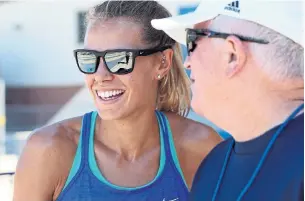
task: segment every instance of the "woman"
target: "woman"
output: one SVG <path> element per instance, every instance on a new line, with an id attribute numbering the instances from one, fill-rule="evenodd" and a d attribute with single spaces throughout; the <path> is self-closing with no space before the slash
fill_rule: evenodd
<path id="1" fill-rule="evenodd" d="M 173 200 L 185 201 L 196 170 L 202 160 L 207 154 L 222 139 L 212 129 L 183 117 L 188 113 L 190 102 L 189 80 L 183 69 L 179 45 L 165 34 L 152 28 L 149 22 L 155 18 L 162 18 L 170 16 L 169 12 L 155 1 L 109 1 L 93 7 L 88 14 L 87 27 L 85 39 L 85 49 L 74 50 L 78 69 L 85 74 L 87 86 L 91 93 L 98 111 L 89 113 L 81 117 L 66 120 L 50 126 L 42 128 L 34 132 L 29 139 L 19 161 L 15 178 L 14 201 L 80 200 L 131 201 L 168 201 Z"/>

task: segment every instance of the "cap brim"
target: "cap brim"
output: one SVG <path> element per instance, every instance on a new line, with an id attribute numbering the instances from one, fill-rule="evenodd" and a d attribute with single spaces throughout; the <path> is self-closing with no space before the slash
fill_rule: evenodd
<path id="1" fill-rule="evenodd" d="M 172 38 L 178 42 L 185 45 L 186 43 L 186 33 L 185 29 L 188 28 L 193 28 L 195 24 L 197 24 L 201 22 L 207 21 L 216 17 L 220 12 L 220 8 L 223 8 L 224 3 L 224 0 L 220 0 L 216 1 L 208 1 L 200 4 L 196 10 L 197 11 L 193 12 L 187 14 L 160 19 L 155 19 L 150 22 L 155 29 L 162 30 Z"/>
<path id="2" fill-rule="evenodd" d="M 155 19 L 150 22 L 155 29 L 162 30 L 172 38 L 178 42 L 185 45 L 186 43 L 186 33 L 185 29 L 188 28 L 193 28 L 194 25 L 204 20 L 201 20 L 203 19 L 199 17 L 197 13 L 193 12 L 188 14 L 177 16 L 167 18 L 159 19 Z"/>

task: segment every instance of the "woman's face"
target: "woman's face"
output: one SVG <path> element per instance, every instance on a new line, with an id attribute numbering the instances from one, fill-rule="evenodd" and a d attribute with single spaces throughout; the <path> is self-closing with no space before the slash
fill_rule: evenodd
<path id="1" fill-rule="evenodd" d="M 159 73 L 164 74 L 161 61 L 163 53 L 159 52 L 148 56 L 138 56 L 135 60 L 134 69 L 131 73 L 122 75 L 116 75 L 109 72 L 106 68 L 102 58 L 101 59 L 96 73 L 92 74 L 86 74 L 86 84 L 92 95 L 96 106 L 102 119 L 109 120 L 121 119 L 137 111 L 141 113 L 146 110 L 154 110 L 156 101 L 158 79 L 157 78 Z M 144 43 L 141 39 L 142 30 L 140 26 L 126 20 L 109 20 L 98 23 L 94 27 L 89 24 L 85 39 L 85 49 L 100 51 L 119 49 L 148 49 L 152 47 Z"/>

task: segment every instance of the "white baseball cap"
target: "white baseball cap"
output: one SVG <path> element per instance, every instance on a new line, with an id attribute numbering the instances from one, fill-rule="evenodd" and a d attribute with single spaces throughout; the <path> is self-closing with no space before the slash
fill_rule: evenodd
<path id="1" fill-rule="evenodd" d="M 191 13 L 183 15 L 160 19 L 154 19 L 151 23 L 155 29 L 162 30 L 175 40 L 180 43 L 185 45 L 186 41 L 186 28 L 192 28 L 195 24 L 213 19 L 219 15 L 225 15 L 249 21 L 251 21 L 269 28 L 289 38 L 303 47 L 303 9 L 302 0 L 293 1 L 291 0 L 247 0 L 230 1 L 226 0 L 202 0 L 195 11 Z"/>

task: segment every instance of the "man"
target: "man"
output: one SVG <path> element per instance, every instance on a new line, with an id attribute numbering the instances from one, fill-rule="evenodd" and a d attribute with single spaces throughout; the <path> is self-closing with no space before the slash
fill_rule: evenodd
<path id="1" fill-rule="evenodd" d="M 304 117 L 303 113 L 304 91 L 304 60 L 302 16 L 302 1 L 264 1 L 242 0 L 233 2 L 215 1 L 202 1 L 194 13 L 163 19 L 153 20 L 152 25 L 157 29 L 163 30 L 174 39 L 187 45 L 189 56 L 186 61 L 185 65 L 192 70 L 191 74 L 193 95 L 192 106 L 194 110 L 231 134 L 233 138 L 226 140 L 214 148 L 198 169 L 191 191 L 191 200 L 199 201 L 234 201 L 238 200 L 247 201 L 288 201 L 303 200 L 304 166 Z"/>

